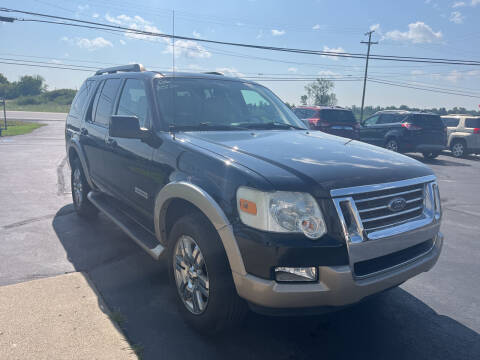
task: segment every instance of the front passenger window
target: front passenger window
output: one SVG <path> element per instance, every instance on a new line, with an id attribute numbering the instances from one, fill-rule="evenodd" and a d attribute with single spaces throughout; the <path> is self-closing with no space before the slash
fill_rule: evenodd
<path id="1" fill-rule="evenodd" d="M 137 116 L 141 128 L 149 128 L 149 122 L 150 114 L 147 97 L 145 86 L 143 81 L 135 79 L 127 79 L 123 88 L 116 115 Z"/>
<path id="2" fill-rule="evenodd" d="M 365 120 L 363 124 L 365 126 L 371 126 L 377 124 L 379 117 L 379 115 L 375 116 L 373 116 Z"/>

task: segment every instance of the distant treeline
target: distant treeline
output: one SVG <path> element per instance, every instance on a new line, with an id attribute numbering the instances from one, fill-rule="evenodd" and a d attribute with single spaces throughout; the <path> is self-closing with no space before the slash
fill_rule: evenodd
<path id="1" fill-rule="evenodd" d="M 386 110 L 397 110 L 416 111 L 431 112 L 439 115 L 456 114 L 468 114 L 476 116 L 480 116 L 480 111 L 471 110 L 461 107 L 456 107 L 447 110 L 445 107 L 428 109 L 412 108 L 405 105 L 398 106 L 400 107 L 392 106 L 384 107 L 376 106 L 378 107 L 368 106 L 364 107 L 364 119 L 375 113 L 379 111 Z M 347 108 L 352 110 L 357 119 L 360 119 L 361 107 L 353 105 Z"/>
<path id="2" fill-rule="evenodd" d="M 61 89 L 50 91 L 48 91 L 44 78 L 38 75 L 34 76 L 27 75 L 23 76 L 17 81 L 10 82 L 3 74 L 0 74 L 0 97 L 9 100 L 15 99 L 17 104 L 22 105 L 34 105 L 48 103 L 52 102 L 63 105 L 70 105 L 76 93 L 76 90 L 70 89 Z"/>

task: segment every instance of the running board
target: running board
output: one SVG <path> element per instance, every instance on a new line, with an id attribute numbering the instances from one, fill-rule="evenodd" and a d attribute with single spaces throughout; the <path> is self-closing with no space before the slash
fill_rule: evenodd
<path id="1" fill-rule="evenodd" d="M 95 206 L 119 227 L 146 252 L 156 260 L 159 260 L 164 248 L 158 241 L 153 233 L 152 233 L 124 213 L 109 202 L 108 196 L 91 190 L 87 196 L 91 203 Z"/>

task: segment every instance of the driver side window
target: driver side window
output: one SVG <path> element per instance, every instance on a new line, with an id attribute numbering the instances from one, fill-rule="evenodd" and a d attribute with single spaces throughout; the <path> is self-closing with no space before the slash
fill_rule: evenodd
<path id="1" fill-rule="evenodd" d="M 371 126 L 377 124 L 380 117 L 379 115 L 375 115 L 377 116 L 373 116 L 365 120 L 363 124 L 365 126 Z"/>

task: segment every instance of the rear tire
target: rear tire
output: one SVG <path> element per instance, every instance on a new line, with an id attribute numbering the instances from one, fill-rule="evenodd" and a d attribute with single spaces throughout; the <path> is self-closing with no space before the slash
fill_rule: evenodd
<path id="1" fill-rule="evenodd" d="M 437 152 L 425 152 L 423 153 L 422 153 L 425 159 L 434 159 L 439 156 L 439 153 Z"/>
<path id="2" fill-rule="evenodd" d="M 91 189 L 87 182 L 79 159 L 74 159 L 71 164 L 71 184 L 72 196 L 74 207 L 78 215 L 84 218 L 90 219 L 95 218 L 98 214 L 98 210 L 89 200 L 87 196 Z"/>
<path id="3" fill-rule="evenodd" d="M 397 140 L 393 138 L 389 138 L 391 139 L 388 139 L 385 145 L 385 148 L 392 151 L 397 152 L 399 151 L 399 146 Z"/>
<path id="4" fill-rule="evenodd" d="M 185 215 L 176 221 L 169 235 L 168 252 L 170 278 L 175 289 L 179 309 L 187 323 L 200 333 L 209 334 L 216 333 L 227 328 L 235 327 L 243 320 L 247 311 L 247 304 L 237 294 L 226 254 L 217 232 L 204 215 L 198 212 Z"/>
<path id="5" fill-rule="evenodd" d="M 458 158 L 462 157 L 466 155 L 466 147 L 464 142 L 460 140 L 455 140 L 451 146 L 452 155 L 457 158 Z"/>

